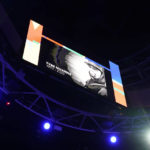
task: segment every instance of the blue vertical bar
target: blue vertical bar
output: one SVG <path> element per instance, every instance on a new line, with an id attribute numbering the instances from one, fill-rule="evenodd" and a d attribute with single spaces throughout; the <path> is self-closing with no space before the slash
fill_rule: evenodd
<path id="1" fill-rule="evenodd" d="M 110 61 L 109 62 L 110 66 L 110 70 L 112 78 L 112 80 L 116 81 L 117 82 L 122 85 L 122 81 L 119 67 L 118 65 Z"/>

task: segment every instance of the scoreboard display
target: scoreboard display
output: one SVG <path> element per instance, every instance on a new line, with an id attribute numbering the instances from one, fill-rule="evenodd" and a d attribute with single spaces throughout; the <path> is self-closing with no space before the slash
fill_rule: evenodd
<path id="1" fill-rule="evenodd" d="M 55 72 L 62 76 L 64 80 L 73 82 L 75 84 L 86 89 L 91 92 L 101 96 L 107 97 L 112 93 L 113 93 L 112 99 L 113 97 L 114 99 L 113 101 L 123 106 L 127 107 L 127 104 L 124 91 L 121 77 L 119 67 L 118 65 L 110 61 L 108 61 L 109 67 L 107 67 L 90 59 L 87 57 L 67 47 L 57 42 L 43 34 L 44 27 L 38 23 L 32 20 L 30 20 L 29 28 L 28 31 L 24 50 L 23 55 L 23 59 L 45 70 Z M 107 75 L 109 72 L 111 79 L 111 87 L 112 91 L 111 91 L 109 85 L 108 87 L 108 82 L 110 82 L 108 79 Z"/>

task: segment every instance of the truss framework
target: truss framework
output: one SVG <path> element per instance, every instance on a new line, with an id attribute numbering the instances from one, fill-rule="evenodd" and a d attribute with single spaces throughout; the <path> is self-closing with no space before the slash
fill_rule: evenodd
<path id="1" fill-rule="evenodd" d="M 92 113 L 77 109 L 64 104 L 48 96 L 40 91 L 28 82 L 24 77 L 24 75 L 17 71 L 5 60 L 1 54 L 0 55 L 0 89 L 4 94 L 8 95 L 13 95 L 15 102 L 24 108 L 30 111 L 43 118 L 51 121 L 59 125 L 68 127 L 79 130 L 90 132 L 95 132 L 100 131 L 104 133 L 121 133 L 119 132 L 130 133 L 139 130 L 149 125 L 150 114 L 128 117 L 130 116 L 120 116 L 116 115 L 112 116 Z M 146 57 L 144 61 L 139 62 L 138 64 L 134 64 L 134 59 L 139 58 L 144 51 L 144 53 L 149 50 L 150 46 L 149 46 L 144 49 L 135 55 L 120 61 L 125 69 L 123 69 L 122 74 L 126 79 L 130 83 L 126 83 L 126 87 L 128 87 L 137 84 L 146 80 L 150 77 L 149 74 L 150 69 L 149 65 L 150 61 L 150 57 Z M 5 12 L 0 4 L 0 11 L 1 21 L 0 23 L 5 35 L 11 46 L 16 52 L 21 44 L 21 40 L 19 36 L 16 32 Z M 24 84 L 28 87 L 27 91 L 15 89 L 14 86 L 13 91 L 8 89 L 8 83 L 7 78 L 10 72 L 12 74 L 11 78 L 14 80 L 19 80 L 23 84 Z M 67 111 L 68 109 L 69 113 L 66 115 L 66 114 L 58 116 L 54 113 L 52 104 L 55 104 L 56 108 L 58 106 Z M 106 121 L 110 120 L 112 123 L 112 125 L 108 127 L 103 126 L 103 122 L 98 121 L 101 120 Z M 11 31 L 11 35 L 4 27 L 3 20 L 7 21 L 7 25 L 9 24 Z M 45 108 L 40 111 L 37 103 L 41 101 L 45 103 Z M 133 60 L 132 64 L 128 63 L 126 68 L 124 66 L 129 60 Z M 33 100 L 28 103 L 27 102 L 28 97 L 33 97 Z M 138 76 L 138 80 L 133 82 L 132 78 L 134 78 Z M 93 123 L 92 126 L 88 126 L 88 121 Z M 132 69 L 136 70 L 131 74 Z M 2 43 L 5 44 L 4 40 Z M 123 23 L 121 26 L 122 27 Z"/>
<path id="2" fill-rule="evenodd" d="M 122 69 L 121 73 L 124 78 L 124 84 L 126 88 L 130 87 L 143 83 L 145 83 L 150 80 L 150 75 L 149 77 L 150 69 L 150 55 L 149 48 L 150 50 L 150 45 L 149 45 L 143 49 L 140 50 L 136 53 L 119 61 L 118 62 L 122 68 Z"/>
<path id="3" fill-rule="evenodd" d="M 32 85 L 27 81 L 22 73 L 18 72 L 5 60 L 1 54 L 0 55 L 0 63 L 1 67 L 0 76 L 0 90 L 9 96 L 11 94 L 14 98 L 15 102 L 24 108 L 39 116 L 56 124 L 67 127 L 83 131 L 90 132 L 112 133 L 130 133 L 138 130 L 142 130 L 142 128 L 146 126 L 149 122 L 148 118 L 150 117 L 150 114 L 138 116 L 124 116 L 126 115 L 121 116 L 115 115 L 113 116 L 109 115 L 97 114 L 80 110 L 62 103 L 48 96 L 42 92 Z M 7 79 L 9 74 L 13 74 L 10 76 L 15 80 L 19 80 L 23 84 L 27 86 L 28 90 L 27 91 L 21 90 L 16 90 L 14 86 L 13 91 L 8 89 Z M 55 107 L 59 106 L 67 112 L 68 111 L 67 115 L 63 115 L 57 116 L 56 115 L 53 110 L 53 105 L 51 104 L 55 104 Z M 39 100 L 43 102 L 45 106 L 44 109 L 39 109 L 40 107 L 38 104 Z M 103 124 L 111 121 L 112 125 L 106 127 L 106 126 Z M 28 97 L 29 98 L 33 97 L 32 101 L 27 101 Z"/>

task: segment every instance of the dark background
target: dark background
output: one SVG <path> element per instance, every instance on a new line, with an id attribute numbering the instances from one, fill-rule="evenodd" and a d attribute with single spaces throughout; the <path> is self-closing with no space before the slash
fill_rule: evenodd
<path id="1" fill-rule="evenodd" d="M 29 20 L 32 19 L 45 26 L 45 35 L 90 58 L 98 62 L 102 59 L 106 60 L 110 60 L 119 64 L 120 65 L 122 60 L 149 46 L 150 40 L 150 23 L 149 18 L 150 14 L 149 3 L 144 1 L 112 1 L 96 0 L 92 1 L 84 0 L 79 2 L 75 1 L 71 1 L 29 0 L 0 0 L 22 40 L 22 48 L 17 52 L 20 57 L 22 54 L 28 28 Z M 41 123 L 44 121 L 38 117 L 25 110 L 13 102 L 10 107 L 6 107 L 3 102 L 7 101 L 0 92 L 1 99 L 0 114 L 1 114 L 0 127 L 0 142 L 2 149 L 57 149 L 76 150 L 80 149 L 87 150 L 89 149 L 94 150 L 117 149 L 119 150 L 128 149 L 142 150 L 140 149 L 148 150 L 149 146 L 144 139 L 142 134 L 138 132 L 134 134 L 119 134 L 120 138 L 118 144 L 114 145 L 108 144 L 107 137 L 109 136 L 97 133 L 95 134 L 90 134 L 66 128 L 63 128 L 63 132 L 53 131 L 48 134 L 41 131 Z M 134 104 L 139 103 L 140 106 L 143 106 L 141 100 L 143 97 L 141 95 L 140 102 L 137 102 L 137 97 L 133 92 L 132 101 L 127 102 Z M 148 106 L 150 102 L 145 100 L 144 105 Z M 145 99 L 150 98 L 147 94 Z M 121 69 L 125 68 L 121 65 Z M 139 89 L 142 94 L 142 89 Z M 138 87 L 132 87 L 135 89 Z"/>
<path id="2" fill-rule="evenodd" d="M 32 19 L 43 25 L 47 31 L 45 31 L 46 35 L 59 42 L 92 59 L 97 61 L 101 58 L 108 60 L 116 61 L 129 55 L 149 45 L 149 38 L 150 34 L 149 27 L 149 7 L 148 3 L 144 2 L 124 1 L 106 1 L 102 0 L 100 1 L 96 0 L 92 1 L 84 1 L 84 0 L 80 2 L 76 1 L 50 1 L 46 0 L 44 1 L 40 0 L 36 1 L 35 0 L 29 1 L 30 0 L 23 1 L 15 0 L 11 1 L 7 0 L 1 0 L 2 3 L 12 21 L 21 37 L 24 41 L 26 39 L 26 35 L 28 28 L 29 20 Z"/>

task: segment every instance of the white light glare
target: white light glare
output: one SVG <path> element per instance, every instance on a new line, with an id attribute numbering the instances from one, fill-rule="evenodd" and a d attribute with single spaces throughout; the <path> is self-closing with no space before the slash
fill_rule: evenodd
<path id="1" fill-rule="evenodd" d="M 116 143 L 117 142 L 117 138 L 115 136 L 111 136 L 110 140 L 112 144 L 113 143 Z"/>
<path id="2" fill-rule="evenodd" d="M 44 123 L 44 128 L 45 130 L 49 130 L 51 126 L 49 122 L 45 122 L 47 123 Z"/>

